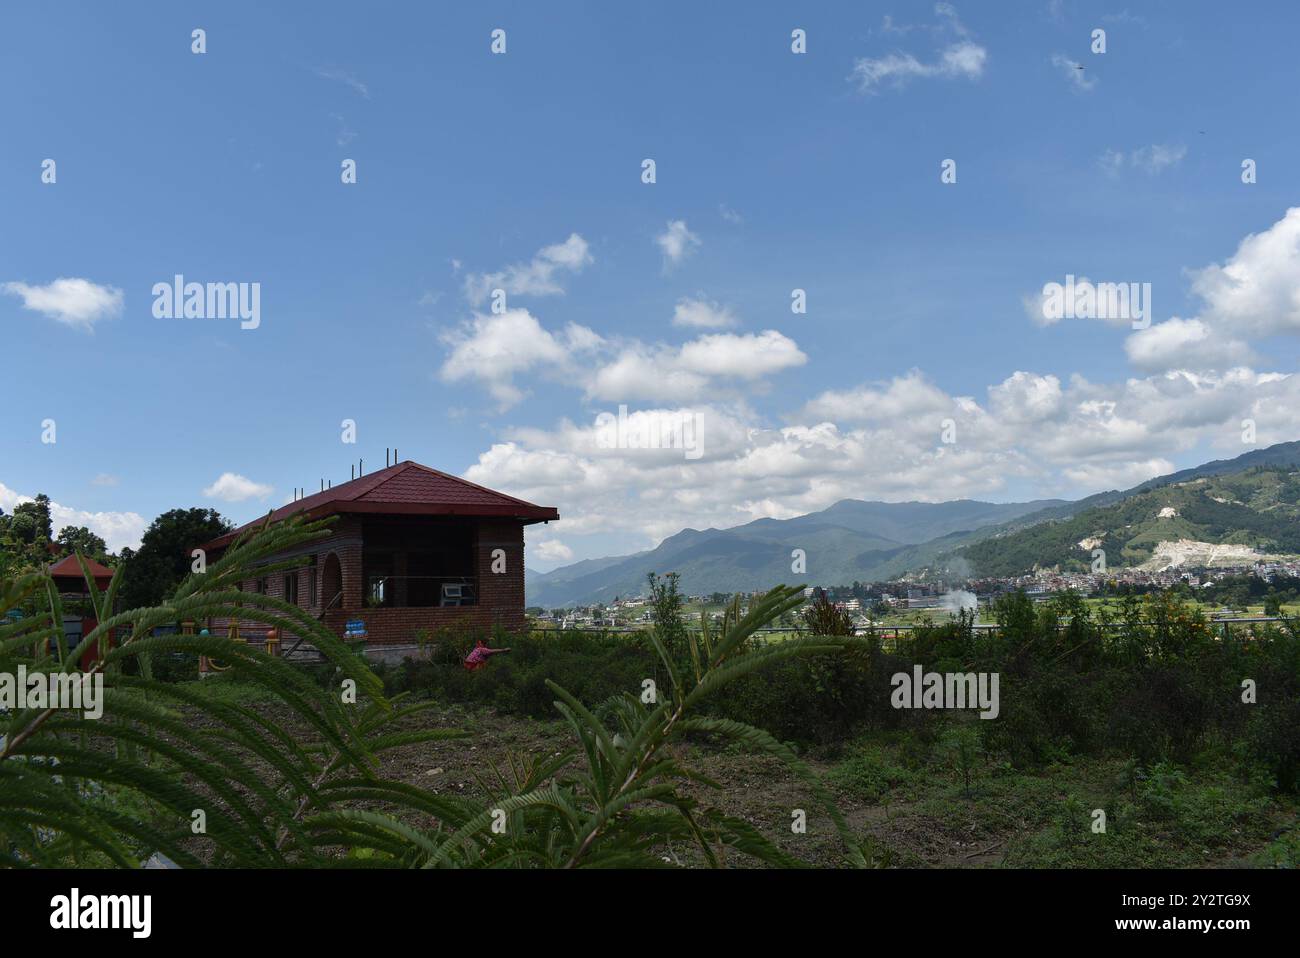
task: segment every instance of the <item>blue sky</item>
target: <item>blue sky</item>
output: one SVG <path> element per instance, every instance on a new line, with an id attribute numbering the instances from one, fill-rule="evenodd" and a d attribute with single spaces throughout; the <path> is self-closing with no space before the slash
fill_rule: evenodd
<path id="1" fill-rule="evenodd" d="M 561 522 L 529 531 L 530 568 L 648 547 L 675 530 L 800 514 L 845 498 L 909 499 L 1074 497 L 1300 435 L 1295 333 L 1300 330 L 1300 212 L 1292 218 L 1300 134 L 1277 104 L 1295 82 L 1293 7 L 1266 2 L 1246 18 L 1213 3 L 1042 3 L 1007 4 L 663 4 L 255 5 L 251 4 L 7 5 L 0 14 L 0 330 L 0 508 L 45 491 L 63 522 L 92 525 L 115 546 L 130 544 L 161 510 L 203 504 L 242 522 L 286 500 L 292 489 L 383 465 L 384 449 L 560 509 Z M 1151 329 L 1103 320 L 1042 321 L 1034 297 L 1066 276 L 1152 284 Z M 155 317 L 153 287 L 179 273 L 194 282 L 260 283 L 260 323 Z M 643 417 L 695 417 L 704 453 L 618 448 L 596 441 L 596 417 L 624 406 Z M 341 443 L 342 420 L 357 422 L 357 444 Z M 943 160 L 956 160 L 957 182 L 940 183 Z M 794 288 L 806 290 L 807 313 L 790 311 Z M 806 30 L 807 53 L 791 52 L 793 29 Z M 1093 29 L 1106 30 L 1106 52 L 1090 52 Z M 1256 161 L 1257 183 L 1242 183 L 1242 160 Z M 206 53 L 191 52 L 193 29 L 206 30 Z M 340 182 L 345 159 L 356 161 L 357 183 Z M 504 55 L 489 49 L 496 28 L 507 31 Z M 643 159 L 656 161 L 656 183 L 642 183 Z M 480 294 L 505 289 L 504 314 Z M 55 160 L 56 182 L 42 183 L 43 160 Z M 44 420 L 55 420 L 57 442 L 42 442 Z"/>

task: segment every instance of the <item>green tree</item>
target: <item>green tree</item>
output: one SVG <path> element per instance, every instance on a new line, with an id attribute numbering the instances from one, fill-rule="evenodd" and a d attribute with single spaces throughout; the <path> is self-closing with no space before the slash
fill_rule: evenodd
<path id="1" fill-rule="evenodd" d="M 125 607 L 148 607 L 158 605 L 191 572 L 191 550 L 231 530 L 232 525 L 213 509 L 192 508 L 171 510 L 157 517 L 145 531 L 139 550 L 129 554 L 123 552 L 124 568 L 121 597 Z"/>
<path id="2" fill-rule="evenodd" d="M 105 541 L 86 527 L 73 527 L 69 526 L 60 530 L 56 542 L 62 555 L 71 555 L 77 553 L 100 560 L 104 559 L 107 554 L 107 547 Z"/>
<path id="3" fill-rule="evenodd" d="M 665 649 L 675 656 L 686 649 L 686 629 L 682 614 L 683 598 L 679 590 L 679 575 L 673 571 L 661 577 L 652 572 L 647 575 L 651 593 L 651 620 L 656 634 Z"/>
<path id="4" fill-rule="evenodd" d="M 37 495 L 34 501 L 22 503 L 16 506 L 9 523 L 10 534 L 21 542 L 36 546 L 42 546 L 49 543 L 52 537 L 52 523 L 50 511 L 50 498 L 43 493 Z"/>
<path id="5" fill-rule="evenodd" d="M 818 589 L 810 606 L 801 613 L 804 628 L 811 634 L 821 636 L 852 636 L 854 632 L 853 620 L 849 613 L 840 609 L 829 600 L 825 591 Z"/>

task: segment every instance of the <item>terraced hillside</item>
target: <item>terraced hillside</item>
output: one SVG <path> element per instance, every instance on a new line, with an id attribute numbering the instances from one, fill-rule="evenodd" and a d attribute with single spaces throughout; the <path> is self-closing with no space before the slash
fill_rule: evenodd
<path id="1" fill-rule="evenodd" d="M 1255 467 L 1236 473 L 1202 477 L 1158 486 L 1113 504 L 1086 509 L 1064 518 L 1045 521 L 972 544 L 957 553 L 969 561 L 976 576 L 1015 575 L 1046 568 L 1079 571 L 1088 569 L 1093 549 L 1104 549 L 1109 566 L 1143 566 L 1159 568 L 1183 564 L 1236 564 L 1256 557 L 1300 555 L 1300 469 L 1285 467 Z"/>

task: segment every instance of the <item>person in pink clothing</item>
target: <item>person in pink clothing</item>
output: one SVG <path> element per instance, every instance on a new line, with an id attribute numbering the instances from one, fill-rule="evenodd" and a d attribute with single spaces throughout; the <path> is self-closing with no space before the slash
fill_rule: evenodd
<path id="1" fill-rule="evenodd" d="M 463 662 L 465 669 L 471 671 L 477 670 L 483 667 L 491 656 L 511 651 L 510 648 L 495 649 L 487 647 L 481 639 L 476 641 L 476 645 L 470 652 Z"/>

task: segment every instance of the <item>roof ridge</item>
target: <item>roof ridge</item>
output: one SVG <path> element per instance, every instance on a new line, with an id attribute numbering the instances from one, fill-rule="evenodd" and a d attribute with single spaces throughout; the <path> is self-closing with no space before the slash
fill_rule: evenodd
<path id="1" fill-rule="evenodd" d="M 409 462 L 386 467 L 367 476 L 362 476 L 341 485 L 341 487 L 365 479 L 372 480 L 367 484 L 358 486 L 356 491 L 345 497 L 339 497 L 344 501 L 353 501 L 375 490 L 391 479 L 402 473 L 406 469 L 400 468 L 411 464 Z"/>
<path id="2" fill-rule="evenodd" d="M 285 504 L 207 543 L 205 547 L 221 546 L 260 523 L 277 522 L 300 513 L 314 519 L 340 513 L 383 513 L 386 505 L 393 514 L 414 514 L 460 516 L 512 516 L 525 522 L 548 521 L 558 518 L 558 512 L 552 507 L 541 506 L 416 462 L 407 460 Z M 425 479 L 414 478 L 404 483 L 395 483 L 390 493 L 385 493 L 385 487 L 400 477 L 412 473 Z M 441 483 L 451 487 L 451 491 L 421 488 L 422 483 Z"/>
<path id="3" fill-rule="evenodd" d="M 458 482 L 484 492 L 528 506 L 535 505 L 528 501 L 476 483 L 462 477 L 447 473 L 413 461 L 408 461 L 412 466 L 438 476 Z"/>
<path id="4" fill-rule="evenodd" d="M 92 557 L 83 555 L 82 558 L 85 562 L 88 569 L 94 574 L 106 574 L 110 575 L 114 574 L 114 569 L 99 562 Z M 54 569 L 67 563 L 71 563 L 79 575 L 81 570 L 75 553 L 50 562 L 46 566 L 47 575 Z"/>

